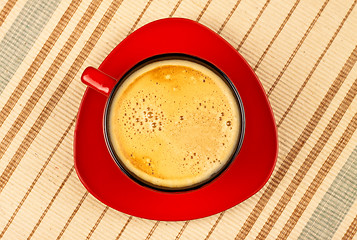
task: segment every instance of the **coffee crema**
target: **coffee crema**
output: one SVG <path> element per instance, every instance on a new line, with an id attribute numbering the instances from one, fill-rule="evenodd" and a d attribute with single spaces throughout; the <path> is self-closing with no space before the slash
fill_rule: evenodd
<path id="1" fill-rule="evenodd" d="M 108 110 L 108 134 L 113 149 L 125 168 L 142 180 L 147 183 L 166 188 L 182 188 L 198 184 L 205 181 L 222 169 L 236 151 L 241 132 L 241 111 L 234 93 L 222 77 L 206 67 L 196 62 L 181 60 L 162 60 L 148 64 L 131 74 L 115 92 Z"/>

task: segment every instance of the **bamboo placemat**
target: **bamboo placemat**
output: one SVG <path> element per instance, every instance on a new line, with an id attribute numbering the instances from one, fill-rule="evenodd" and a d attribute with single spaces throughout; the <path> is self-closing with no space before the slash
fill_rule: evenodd
<path id="1" fill-rule="evenodd" d="M 0 238 L 7 239 L 235 239 L 286 239 L 353 239 L 357 230 L 357 102 L 355 98 L 357 91 L 357 2 L 350 0 L 265 0 L 252 1 L 246 0 L 196 0 L 111 0 L 72 1 L 66 0 L 8 0 L 0 2 L 0 191 Z M 217 32 L 241 53 L 257 74 L 271 102 L 279 132 L 279 153 L 276 167 L 268 183 L 253 197 L 227 211 L 206 218 L 184 222 L 159 222 L 129 216 L 107 207 L 90 195 L 80 183 L 73 166 L 73 138 L 76 116 L 85 87 L 80 81 L 80 75 L 87 66 L 97 67 L 114 47 L 129 34 L 146 23 L 165 17 L 183 17 L 195 20 Z"/>

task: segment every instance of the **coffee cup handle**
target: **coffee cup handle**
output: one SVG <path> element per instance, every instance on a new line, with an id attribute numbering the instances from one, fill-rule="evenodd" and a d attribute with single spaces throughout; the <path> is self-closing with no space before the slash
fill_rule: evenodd
<path id="1" fill-rule="evenodd" d="M 97 69 L 92 67 L 87 67 L 84 71 L 81 77 L 81 81 L 85 84 L 89 86 L 91 88 L 106 96 L 110 96 L 109 95 L 117 82 L 118 81 L 103 72 Z"/>

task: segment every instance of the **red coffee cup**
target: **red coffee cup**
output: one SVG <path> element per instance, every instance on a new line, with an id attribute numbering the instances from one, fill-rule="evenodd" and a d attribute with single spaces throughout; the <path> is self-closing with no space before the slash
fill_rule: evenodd
<path id="1" fill-rule="evenodd" d="M 128 71 L 118 80 L 115 79 L 101 71 L 92 67 L 86 68 L 83 73 L 81 79 L 83 83 L 107 97 L 107 101 L 103 117 L 103 127 L 106 144 L 109 151 L 113 159 L 120 168 L 126 175 L 139 184 L 146 187 L 157 190 L 169 192 L 187 191 L 196 189 L 205 185 L 217 178 L 227 169 L 238 153 L 242 145 L 244 136 L 245 126 L 245 119 L 242 101 L 234 85 L 228 77 L 218 67 L 207 61 L 194 56 L 178 53 L 169 53 L 167 54 L 161 54 L 150 57 L 138 63 Z M 116 152 L 115 152 L 109 136 L 108 125 L 108 113 L 114 96 L 116 92 L 129 76 L 141 68 L 151 63 L 171 59 L 187 60 L 198 63 L 213 71 L 222 78 L 229 87 L 235 97 L 240 110 L 241 126 L 239 138 L 237 141 L 235 149 L 229 159 L 221 169 L 206 180 L 189 186 L 173 188 L 156 185 L 146 181 L 136 175 L 126 167 Z"/>

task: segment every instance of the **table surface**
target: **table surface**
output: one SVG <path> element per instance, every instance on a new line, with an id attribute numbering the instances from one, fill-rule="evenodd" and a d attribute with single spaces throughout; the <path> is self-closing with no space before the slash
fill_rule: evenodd
<path id="1" fill-rule="evenodd" d="M 276 239 L 353 239 L 357 230 L 357 101 L 355 97 L 357 92 L 357 1 L 343 0 L 265 0 L 252 1 L 246 0 L 148 0 L 79 1 L 59 0 L 5 0 L 0 2 L 0 207 L 0 238 L 7 239 L 180 239 Z M 73 138 L 76 116 L 85 87 L 80 81 L 80 75 L 87 66 L 98 67 L 110 51 L 129 34 L 146 23 L 166 17 L 182 17 L 195 20 L 217 32 L 241 53 L 257 74 L 271 103 L 278 129 L 279 141 L 279 153 L 275 169 L 268 183 L 256 194 L 242 203 L 222 213 L 202 219 L 183 222 L 164 222 L 147 220 L 126 215 L 104 205 L 87 192 L 78 179 L 73 166 Z"/>

